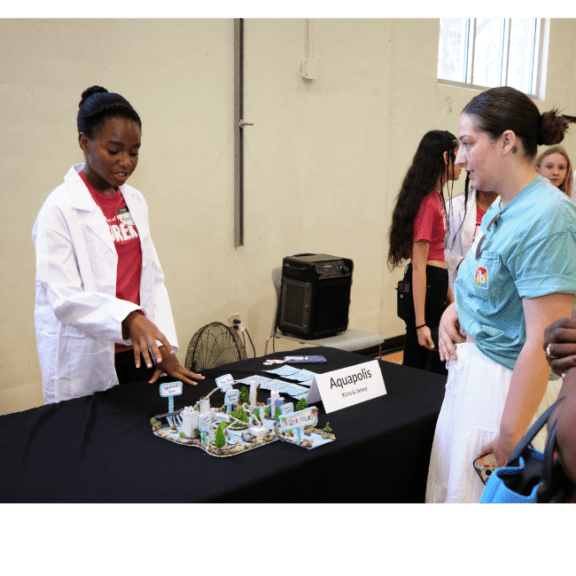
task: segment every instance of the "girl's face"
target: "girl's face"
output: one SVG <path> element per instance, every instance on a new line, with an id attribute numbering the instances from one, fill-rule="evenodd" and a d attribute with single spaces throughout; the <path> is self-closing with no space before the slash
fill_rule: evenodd
<path id="1" fill-rule="evenodd" d="M 448 181 L 452 180 L 456 181 L 459 179 L 461 171 L 461 167 L 453 163 L 453 159 L 449 158 L 447 153 L 445 153 L 445 158 L 447 163 L 446 176 L 446 180 Z M 454 156 L 456 159 L 459 149 L 459 145 L 454 150 Z"/>
<path id="2" fill-rule="evenodd" d="M 474 116 L 464 113 L 459 120 L 458 133 L 460 145 L 456 159 L 456 165 L 468 171 L 470 176 L 470 186 L 477 190 L 497 190 L 498 178 L 500 171 L 499 161 L 502 153 L 497 152 L 497 147 L 498 140 L 494 141 L 489 137 L 487 133 L 477 128 L 477 123 Z"/>
<path id="3" fill-rule="evenodd" d="M 554 186 L 559 187 L 564 183 L 567 175 L 567 162 L 563 155 L 559 153 L 553 153 L 543 158 L 540 165 L 537 169 L 538 173 L 548 179 Z"/>
<path id="4" fill-rule="evenodd" d="M 83 132 L 79 136 L 79 143 L 86 156 L 86 164 L 83 171 L 87 179 L 98 191 L 109 194 L 114 193 L 117 187 L 123 185 L 135 170 L 138 162 L 138 155 L 141 142 L 141 133 L 138 124 L 132 120 L 119 117 L 107 119 L 91 141 Z"/>

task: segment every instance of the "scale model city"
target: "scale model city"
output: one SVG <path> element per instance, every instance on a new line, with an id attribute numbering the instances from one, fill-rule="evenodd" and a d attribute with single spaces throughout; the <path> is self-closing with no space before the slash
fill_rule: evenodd
<path id="1" fill-rule="evenodd" d="M 162 438 L 184 445 L 201 448 L 211 455 L 219 457 L 230 457 L 279 440 L 289 442 L 310 449 L 334 441 L 335 437 L 328 424 L 321 430 L 316 428 L 318 410 L 313 406 L 308 406 L 304 398 L 299 399 L 295 410 L 292 402 L 285 402 L 278 390 L 272 389 L 266 403 L 257 403 L 257 390 L 259 385 L 256 381 L 250 382 L 250 390 L 244 385 L 241 390 L 233 389 L 234 378 L 229 374 L 216 379 L 217 387 L 193 406 L 189 406 L 174 411 L 174 396 L 182 394 L 182 384 L 178 382 L 162 384 L 160 388 L 160 395 L 169 399 L 169 409 L 168 413 L 152 417 L 151 422 L 153 433 Z M 224 404 L 218 408 L 210 406 L 210 397 L 217 389 L 225 394 Z"/>

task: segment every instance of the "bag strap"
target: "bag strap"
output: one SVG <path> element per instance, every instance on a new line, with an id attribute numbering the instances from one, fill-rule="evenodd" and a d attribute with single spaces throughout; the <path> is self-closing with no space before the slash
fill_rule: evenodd
<path id="1" fill-rule="evenodd" d="M 518 461 L 521 454 L 533 440 L 536 435 L 547 422 L 550 416 L 557 406 L 565 397 L 561 397 L 556 400 L 538 419 L 530 428 L 511 454 L 506 463 L 507 466 L 514 465 L 513 463 Z"/>

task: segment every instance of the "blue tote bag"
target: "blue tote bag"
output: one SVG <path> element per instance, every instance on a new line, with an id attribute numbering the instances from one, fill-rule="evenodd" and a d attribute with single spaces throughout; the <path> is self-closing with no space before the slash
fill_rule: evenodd
<path id="1" fill-rule="evenodd" d="M 479 503 L 556 503 L 565 502 L 570 495 L 574 492 L 575 486 L 565 473 L 560 462 L 555 453 L 556 442 L 557 420 L 550 428 L 544 454 L 529 446 L 536 435 L 547 422 L 551 414 L 563 398 L 561 398 L 548 408 L 528 431 L 508 459 L 506 466 L 496 469 L 488 479 Z"/>

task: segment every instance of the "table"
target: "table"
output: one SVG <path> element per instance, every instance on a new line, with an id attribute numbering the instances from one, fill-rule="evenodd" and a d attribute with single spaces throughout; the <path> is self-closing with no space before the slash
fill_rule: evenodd
<path id="1" fill-rule="evenodd" d="M 157 437 L 151 432 L 150 417 L 167 412 L 167 399 L 159 396 L 159 384 L 137 383 L 121 385 L 94 395 L 0 416 L 0 502 L 51 503 L 167 503 L 190 502 L 247 503 L 423 503 L 434 428 L 444 395 L 445 377 L 387 362 L 379 362 L 388 394 L 327 415 L 319 403 L 319 428 L 329 422 L 336 436 L 336 442 L 310 450 L 283 442 L 277 442 L 231 458 L 215 458 L 196 448 L 179 445 Z M 175 398 L 175 408 L 190 405 L 213 388 L 215 377 L 228 373 L 239 379 L 274 367 L 263 365 L 263 358 L 281 358 L 287 353 L 280 353 L 234 363 L 206 372 L 206 380 L 195 387 L 184 385 L 183 395 Z M 306 348 L 306 354 L 322 354 L 328 363 L 299 366 L 321 373 L 372 360 L 368 357 L 331 348 Z M 219 391 L 212 396 L 214 406 L 224 397 Z M 266 397 L 266 391 L 260 391 L 259 401 Z"/>

